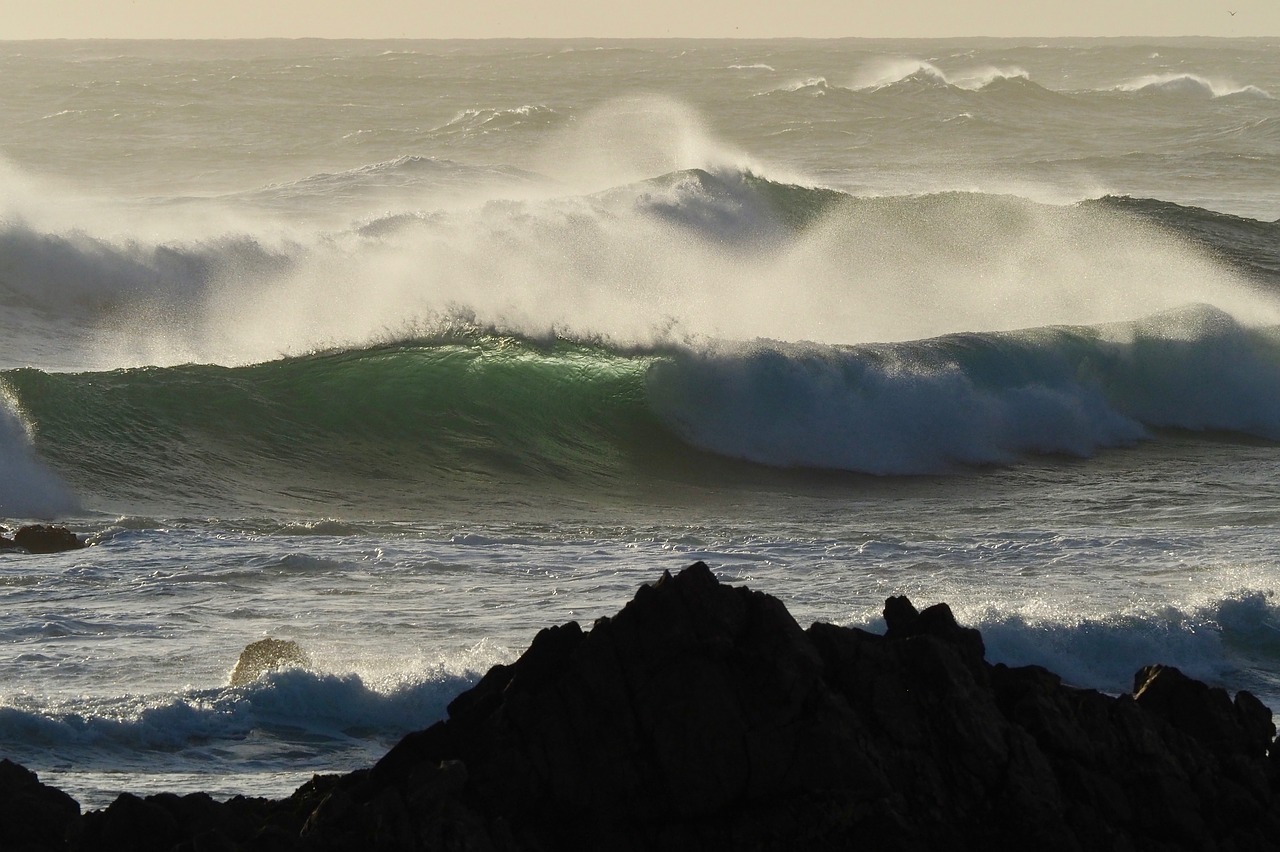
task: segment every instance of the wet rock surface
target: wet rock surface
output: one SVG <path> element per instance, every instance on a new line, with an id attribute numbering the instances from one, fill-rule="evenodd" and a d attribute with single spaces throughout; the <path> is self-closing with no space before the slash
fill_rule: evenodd
<path id="1" fill-rule="evenodd" d="M 309 655 L 294 641 L 266 638 L 247 645 L 240 655 L 230 677 L 230 685 L 237 686 L 250 683 L 265 673 L 276 669 L 294 666 L 305 668 L 310 665 Z"/>
<path id="2" fill-rule="evenodd" d="M 802 630 L 778 600 L 761 593 L 722 584 L 700 563 L 642 588 L 622 611 L 583 630 L 573 623 L 542 630 L 517 662 L 497 667 L 450 705 L 448 719 L 406 737 L 373 767 L 341 776 L 318 776 L 284 801 L 238 798 L 219 803 L 203 795 L 120 796 L 109 808 L 81 816 L 73 804 L 31 808 L 24 848 L 94 850 L 394 850 L 995 849 L 1258 850 L 1280 848 L 1280 769 L 1270 711 L 1245 691 L 1232 697 L 1163 666 L 1138 672 L 1134 695 L 1114 696 L 1068 686 L 1046 669 L 987 664 L 979 632 L 957 624 L 945 604 L 919 611 L 903 597 L 886 602 L 886 635 L 822 624 Z M 16 769 L 0 773 L 3 801 L 63 797 Z"/>
<path id="3" fill-rule="evenodd" d="M 53 525 L 35 524 L 20 527 L 10 538 L 0 534 L 0 550 L 12 549 L 25 551 L 32 554 L 50 554 L 85 548 L 85 542 L 65 527 Z"/>

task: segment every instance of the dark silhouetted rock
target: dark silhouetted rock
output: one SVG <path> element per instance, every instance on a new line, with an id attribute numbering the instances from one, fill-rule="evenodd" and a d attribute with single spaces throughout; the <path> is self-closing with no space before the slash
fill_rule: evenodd
<path id="1" fill-rule="evenodd" d="M 13 544 L 33 554 L 49 554 L 84 548 L 86 544 L 67 528 L 60 526 L 38 524 L 20 527 L 13 537 Z"/>
<path id="2" fill-rule="evenodd" d="M 1223 688 L 1212 688 L 1187 676 L 1175 667 L 1155 665 L 1145 667 L 1135 674 L 1133 699 L 1143 707 L 1167 720 L 1175 727 L 1220 752 L 1253 755 L 1264 752 L 1277 735 L 1270 710 L 1247 691 L 1238 692 L 1234 701 Z"/>
<path id="3" fill-rule="evenodd" d="M 885 639 L 896 640 L 926 635 L 932 635 L 961 651 L 974 666 L 980 668 L 985 659 L 985 645 L 978 630 L 961 626 L 957 623 L 949 606 L 945 603 L 936 604 L 919 613 L 905 596 L 887 598 L 883 613 L 886 621 Z"/>
<path id="4" fill-rule="evenodd" d="M 1044 668 L 988 665 L 979 633 L 958 624 L 945 604 L 919 611 L 904 597 L 885 602 L 886 635 L 819 623 L 803 631 L 776 598 L 720 583 L 701 562 L 640 589 L 624 610 L 584 631 L 575 623 L 542 630 L 518 661 L 495 667 L 449 706 L 447 719 L 406 737 L 373 767 L 341 776 L 318 776 L 285 800 L 210 800 L 206 795 L 126 797 L 81 819 L 78 849 L 291 852 L 450 850 L 876 850 L 992 849 L 1083 850 L 1267 850 L 1280 848 L 1280 782 L 1269 710 L 1245 691 L 1234 698 L 1162 666 L 1140 671 L 1133 697 L 1068 687 Z"/>
<path id="5" fill-rule="evenodd" d="M 1137 849 L 1267 848 L 1280 834 L 1256 706 L 1209 722 L 1228 726 L 1221 736 L 1244 747 L 1237 731 L 1250 730 L 1249 751 L 1223 751 L 1184 735 L 1165 718 L 1132 700 L 1069 688 L 1043 669 L 986 665 L 979 633 L 958 624 L 945 604 L 918 611 L 904 597 L 887 601 L 885 636 L 820 623 L 803 632 L 773 597 L 720 585 L 701 563 L 641 589 L 623 611 L 583 632 L 575 623 L 541 632 L 521 660 L 494 669 L 450 706 L 448 720 L 406 738 L 367 774 L 344 780 L 308 825 L 306 839 L 314 848 L 335 849 L 372 835 L 384 849 L 415 849 L 414 839 L 445 833 L 469 848 L 558 849 L 934 849 L 938 848 Z M 438 780 L 447 765 L 460 780 L 461 790 Z"/>
<path id="6" fill-rule="evenodd" d="M 230 685 L 235 686 L 252 682 L 266 672 L 274 669 L 291 666 L 306 667 L 310 665 L 309 658 L 300 646 L 292 640 L 280 640 L 268 638 L 249 644 L 240 654 L 230 679 Z"/>
<path id="7" fill-rule="evenodd" d="M 290 813 L 287 800 L 283 803 L 239 796 L 220 803 L 203 792 L 179 796 L 167 793 L 143 797 L 125 793 L 104 810 L 87 813 L 83 818 L 82 849 L 98 852 L 219 852 L 223 850 L 292 849 L 297 847 L 301 816 Z"/>
<path id="8" fill-rule="evenodd" d="M 70 849 L 77 843 L 80 827 L 80 807 L 76 801 L 61 791 L 41 783 L 36 774 L 8 760 L 0 760 L 0 848 L 8 852 L 51 852 Z"/>

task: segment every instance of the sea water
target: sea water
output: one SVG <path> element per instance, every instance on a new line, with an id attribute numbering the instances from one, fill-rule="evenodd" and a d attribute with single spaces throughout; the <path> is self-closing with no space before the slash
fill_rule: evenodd
<path id="1" fill-rule="evenodd" d="M 966 40 L 946 41 L 0 42 L 0 514 L 9 526 L 48 518 L 70 525 L 93 547 L 60 555 L 0 554 L 0 751 L 96 808 L 122 791 L 284 795 L 313 774 L 368 766 L 403 734 L 427 726 L 492 664 L 512 660 L 542 626 L 613 614 L 640 585 L 701 558 L 724 580 L 777 595 L 797 617 L 878 629 L 885 596 L 949 602 L 962 622 L 982 628 L 990 660 L 1049 666 L 1074 684 L 1121 693 L 1139 666 L 1160 661 L 1280 707 L 1280 223 L 1280 45 L 1268 40 Z M 266 636 L 298 641 L 312 664 L 228 686 L 240 648 Z"/>

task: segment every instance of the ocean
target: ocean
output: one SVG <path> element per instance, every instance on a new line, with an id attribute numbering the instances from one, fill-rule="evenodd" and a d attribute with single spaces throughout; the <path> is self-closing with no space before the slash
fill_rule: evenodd
<path id="1" fill-rule="evenodd" d="M 0 751 L 95 808 L 130 790 L 283 796 L 314 774 L 368 766 L 407 732 L 428 726 L 491 665 L 512 660 L 543 626 L 610 615 L 662 572 L 704 559 L 720 578 L 778 596 L 803 625 L 819 620 L 879 629 L 886 596 L 950 604 L 961 622 L 982 629 L 991 661 L 1046 665 L 1076 685 L 1124 693 L 1137 667 L 1158 661 L 1280 707 L 1280 41 L 1273 40 L 965 40 L 0 42 L 0 516 L 8 526 L 55 519 L 93 545 L 57 556 L 0 553 Z M 297 641 L 311 663 L 228 686 L 240 649 L 264 636 Z"/>

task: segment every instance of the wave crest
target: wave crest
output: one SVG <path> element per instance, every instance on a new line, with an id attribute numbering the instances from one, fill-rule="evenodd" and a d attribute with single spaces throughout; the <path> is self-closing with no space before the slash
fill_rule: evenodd
<path id="1" fill-rule="evenodd" d="M 472 108 L 461 111 L 446 123 L 429 131 L 434 135 L 462 134 L 467 135 L 507 131 L 524 127 L 543 128 L 553 126 L 561 122 L 563 117 L 558 110 L 543 104 L 528 104 L 512 108 Z"/>
<path id="2" fill-rule="evenodd" d="M 1020 67 L 1007 67 L 985 66 L 958 71 L 948 74 L 934 64 L 923 60 L 905 59 L 901 60 L 887 60 L 870 65 L 857 74 L 851 86 L 854 91 L 875 91 L 892 87 L 923 87 L 946 88 L 969 91 L 978 91 L 1009 81 L 1030 81 L 1029 73 Z"/>
<path id="3" fill-rule="evenodd" d="M 44 773 L 52 763 L 69 763 L 76 769 L 58 784 L 104 805 L 116 796 L 118 779 L 92 781 L 95 773 L 200 773 L 245 772 L 246 766 L 273 772 L 338 770 L 373 761 L 405 734 L 443 717 L 448 702 L 476 680 L 475 673 L 451 673 L 442 668 L 386 689 L 371 687 L 355 674 L 322 674 L 299 670 L 275 671 L 246 686 L 186 691 L 180 695 L 126 696 L 115 698 L 79 698 L 45 702 L 21 696 L 11 706 L 0 706 L 0 751 Z"/>
<path id="4" fill-rule="evenodd" d="M 1270 93 L 1259 87 L 1252 85 L 1241 85 L 1229 80 L 1221 79 L 1214 79 L 1191 73 L 1167 73 L 1142 76 L 1117 86 L 1116 91 L 1153 95 L 1181 97 L 1218 98 L 1234 96 L 1247 96 L 1274 99 Z"/>

